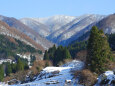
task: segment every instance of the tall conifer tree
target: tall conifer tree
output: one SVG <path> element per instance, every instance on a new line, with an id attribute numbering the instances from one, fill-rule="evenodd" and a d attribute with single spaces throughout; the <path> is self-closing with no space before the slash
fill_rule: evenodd
<path id="1" fill-rule="evenodd" d="M 12 68 L 10 63 L 8 63 L 6 69 L 6 75 L 9 76 L 10 74 L 11 72 L 12 74 Z"/>
<path id="2" fill-rule="evenodd" d="M 105 66 L 106 62 L 107 64 L 108 59 L 111 59 L 112 58 L 110 49 L 109 45 L 107 41 L 107 38 L 104 34 L 102 30 L 97 30 L 99 29 L 95 26 L 93 26 L 91 31 L 90 36 L 88 43 L 87 52 L 88 52 L 87 55 L 87 64 L 88 68 L 94 72 L 100 73 L 105 71 L 107 68 Z"/>

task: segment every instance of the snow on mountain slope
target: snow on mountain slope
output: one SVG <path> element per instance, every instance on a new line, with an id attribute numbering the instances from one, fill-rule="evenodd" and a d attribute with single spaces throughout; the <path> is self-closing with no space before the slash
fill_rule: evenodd
<path id="1" fill-rule="evenodd" d="M 0 14 L 0 20 L 6 23 L 11 27 L 12 27 L 25 34 L 28 36 L 37 43 L 41 45 L 44 49 L 48 49 L 48 48 L 53 46 L 53 42 L 52 44 L 51 42 L 47 40 L 43 37 L 40 36 L 38 32 L 37 34 L 37 32 L 33 30 L 29 27 L 19 21 L 20 20 L 14 19 L 16 18 L 2 16 Z"/>
<path id="2" fill-rule="evenodd" d="M 84 18 L 88 16 L 89 15 L 84 15 L 76 18 L 72 21 L 63 26 L 58 30 L 57 30 L 51 34 L 49 35 L 48 39 L 52 40 L 56 40 L 54 39 L 56 38 L 65 31 L 69 29 L 72 25 L 78 22 Z"/>
<path id="3" fill-rule="evenodd" d="M 30 28 L 31 30 L 28 31 L 28 30 L 20 28 L 19 26 L 23 25 L 21 24 L 22 25 L 17 25 L 17 23 L 12 23 L 11 19 L 7 19 L 6 19 L 5 23 L 6 21 L 10 26 L 14 26 L 29 36 L 38 43 L 40 44 L 47 49 L 48 48 L 52 45 L 52 44 L 47 41 L 46 43 L 45 38 L 46 38 L 50 41 L 57 44 L 58 45 L 62 45 L 66 46 L 67 45 L 81 36 L 91 29 L 91 27 L 104 18 L 106 16 L 101 15 L 89 14 L 80 16 L 76 17 L 70 16 L 59 15 L 50 17 L 42 18 L 26 18 L 20 19 L 21 22 L 26 25 L 26 27 Z M 38 36 L 39 33 L 42 37 Z M 3 19 L 2 16 L 0 19 Z M 16 21 L 12 21 L 14 22 Z M 13 20 L 15 19 L 12 19 Z"/>
<path id="4" fill-rule="evenodd" d="M 84 32 L 82 30 L 87 28 L 85 27 L 87 27 L 92 24 L 96 22 L 97 22 L 105 17 L 106 16 L 96 15 L 91 14 L 89 15 L 85 15 L 78 17 L 71 22 L 64 26 L 63 26 L 58 30 L 53 33 L 47 37 L 48 39 L 60 45 L 66 45 L 72 41 L 76 39 L 82 35 L 83 35 Z M 77 35 L 76 38 L 73 38 L 74 35 Z M 83 32 L 79 34 L 78 34 L 81 30 Z M 69 40 L 69 41 L 66 40 L 70 39 Z"/>
<path id="5" fill-rule="evenodd" d="M 10 86 L 76 86 L 76 80 L 74 79 L 71 71 L 74 70 L 79 70 L 83 69 L 84 65 L 84 63 L 80 61 L 74 60 L 73 61 L 66 64 L 60 67 L 47 67 L 43 69 L 37 77 L 35 81 L 23 84 L 13 85 L 7 85 Z"/>
<path id="6" fill-rule="evenodd" d="M 32 18 L 32 19 L 45 25 L 49 27 L 50 28 L 48 28 L 51 33 L 55 31 L 56 30 L 57 30 L 64 25 L 72 21 L 72 20 L 76 18 L 77 17 L 71 16 L 59 15 L 55 15 L 57 16 L 53 16 L 44 18 Z"/>
<path id="7" fill-rule="evenodd" d="M 36 31 L 38 27 L 39 28 L 39 32 L 43 35 L 42 36 L 46 37 L 46 38 L 54 43 L 58 44 L 59 45 L 64 45 L 64 46 L 69 44 L 70 42 L 75 40 L 79 37 L 83 35 L 83 34 L 91 29 L 92 28 L 90 27 L 96 24 L 94 23 L 96 23 L 100 20 L 104 18 L 106 16 L 101 15 L 91 14 L 87 14 L 85 15 L 80 16 L 76 17 L 70 16 L 59 15 L 50 17 L 42 18 L 28 18 L 30 19 L 25 18 L 20 20 L 21 21 L 28 26 L 32 28 L 34 28 L 32 29 Z M 47 30 L 44 29 L 37 26 L 37 21 L 39 26 L 39 22 L 40 23 L 46 26 L 48 28 L 46 28 Z M 40 28 L 41 30 L 43 33 L 40 32 Z M 88 26 L 89 26 L 90 26 L 89 28 Z M 87 26 L 88 28 L 87 30 Z"/>
<path id="8" fill-rule="evenodd" d="M 35 42 L 30 38 L 26 35 L 22 33 L 14 28 L 9 27 L 7 24 L 1 21 L 0 22 L 0 34 L 6 35 L 17 39 L 24 42 L 25 43 L 35 48 L 42 50 L 44 50 L 43 47 Z"/>
<path id="9" fill-rule="evenodd" d="M 48 29 L 48 26 L 45 25 L 40 23 L 39 22 L 34 20 L 35 19 L 28 18 L 24 18 L 19 20 L 21 21 L 21 22 L 26 25 L 33 29 L 34 31 L 38 32 L 41 36 L 45 37 L 49 35 L 50 33 Z"/>
<path id="10" fill-rule="evenodd" d="M 110 15 L 100 21 L 96 24 L 98 27 L 103 29 L 104 33 L 109 33 L 107 34 L 115 33 L 115 14 L 111 14 L 113 15 Z"/>

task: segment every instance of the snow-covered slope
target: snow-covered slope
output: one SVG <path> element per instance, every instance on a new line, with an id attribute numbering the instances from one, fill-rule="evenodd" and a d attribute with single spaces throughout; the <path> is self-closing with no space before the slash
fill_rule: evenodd
<path id="1" fill-rule="evenodd" d="M 7 62 L 11 63 L 13 61 L 10 59 L 4 59 L 0 60 L 0 65 L 3 63 Z"/>
<path id="2" fill-rule="evenodd" d="M 42 36 L 46 37 L 46 38 L 54 43 L 58 44 L 59 45 L 68 45 L 71 41 L 75 40 L 79 37 L 83 35 L 85 33 L 91 29 L 91 26 L 95 25 L 98 21 L 104 18 L 106 16 L 100 15 L 91 14 L 87 14 L 85 15 L 80 16 L 74 17 L 76 16 L 70 16 L 60 15 L 54 16 L 43 18 L 24 18 L 20 20 L 23 23 L 32 28 L 33 28 L 33 30 L 37 31 L 38 29 L 38 31 Z M 45 25 L 45 27 L 48 27 L 45 29 L 40 27 L 40 24 Z M 42 34 L 41 32 L 42 30 Z"/>
<path id="3" fill-rule="evenodd" d="M 24 18 L 20 20 L 22 23 L 28 26 L 34 30 L 34 31 L 38 32 L 41 36 L 45 37 L 49 35 L 50 33 L 48 29 L 49 27 L 41 23 L 38 22 L 40 21 L 35 21 L 34 19 L 30 18 Z"/>
<path id="4" fill-rule="evenodd" d="M 21 22 L 26 25 L 30 27 L 34 30 L 38 32 L 41 36 L 46 37 L 52 33 L 53 32 L 57 30 L 64 25 L 70 22 L 74 19 L 77 18 L 72 16 L 57 15 L 55 16 L 54 16 L 43 18 L 24 18 L 20 19 Z"/>
<path id="5" fill-rule="evenodd" d="M 7 24 L 1 21 L 0 22 L 0 34 L 12 37 L 21 41 L 22 41 L 27 44 L 35 48 L 42 50 L 44 50 L 42 46 L 38 44 L 29 37 L 26 35 L 22 33 L 14 28 L 9 27 Z"/>
<path id="6" fill-rule="evenodd" d="M 98 15 L 91 14 L 89 15 L 85 15 L 78 17 L 69 23 L 63 26 L 59 29 L 53 33 L 48 36 L 47 38 L 55 43 L 59 44 L 60 45 L 67 45 L 72 41 L 83 35 L 84 33 L 91 29 L 91 27 L 90 28 L 86 28 L 91 25 L 92 26 L 93 25 L 97 22 L 105 17 L 106 16 Z"/>
<path id="7" fill-rule="evenodd" d="M 102 74 L 98 77 L 98 82 L 94 85 L 97 86 L 115 86 L 115 72 L 111 71 L 106 71 L 106 72 Z"/>
<path id="8" fill-rule="evenodd" d="M 70 22 L 76 18 L 77 17 L 71 16 L 59 15 L 55 15 L 57 16 L 53 16 L 44 18 L 31 18 L 34 19 L 36 21 L 43 23 L 43 24 L 48 26 L 49 27 L 49 31 L 52 32 L 56 31 L 57 30 L 64 25 Z"/>
<path id="9" fill-rule="evenodd" d="M 35 81 L 23 84 L 13 85 L 8 85 L 11 86 L 76 86 L 76 80 L 74 80 L 73 76 L 71 71 L 74 70 L 79 70 L 83 69 L 84 65 L 84 63 L 80 61 L 73 60 L 73 61 L 66 64 L 60 67 L 47 67 L 41 71 L 39 75 L 37 77 Z"/>
<path id="10" fill-rule="evenodd" d="M 104 32 L 109 34 L 114 33 L 115 33 L 115 14 L 111 14 L 113 15 L 110 15 L 100 21 L 96 24 L 99 28 L 102 28 Z"/>
<path id="11" fill-rule="evenodd" d="M 47 40 L 43 37 L 40 36 L 38 32 L 37 34 L 37 32 L 33 30 L 29 27 L 19 21 L 20 20 L 14 19 L 16 18 L 2 16 L 0 14 L 0 20 L 6 23 L 11 27 L 12 27 L 25 34 L 28 36 L 37 43 L 41 45 L 44 49 L 48 49 L 48 48 L 53 46 L 53 42 L 52 44 L 51 42 Z M 42 28 L 41 27 L 41 29 L 42 29 Z"/>

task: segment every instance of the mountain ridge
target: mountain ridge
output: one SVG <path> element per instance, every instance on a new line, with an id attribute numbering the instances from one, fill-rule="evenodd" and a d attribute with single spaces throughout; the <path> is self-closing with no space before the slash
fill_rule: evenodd
<path id="1" fill-rule="evenodd" d="M 45 37 L 41 37 L 37 32 L 33 30 L 29 27 L 22 23 L 18 20 L 14 18 L 10 17 L 0 16 L 0 20 L 6 23 L 11 27 L 13 27 L 20 31 L 21 32 L 27 35 L 28 36 L 37 43 L 41 45 L 43 47 L 45 48 L 43 49 L 47 49 L 53 45 L 53 43 L 52 43 L 44 38 Z M 46 43 L 47 43 L 47 44 L 46 45 Z"/>
<path id="2" fill-rule="evenodd" d="M 72 16 L 59 15 L 53 16 L 42 18 L 30 18 L 31 20 L 35 20 L 36 22 L 40 22 L 45 25 L 46 25 L 49 32 L 50 32 L 49 35 L 45 36 L 44 37 L 50 41 L 57 44 L 58 45 L 64 45 L 64 46 L 69 44 L 72 41 L 78 38 L 79 36 L 77 35 L 79 32 L 80 37 L 82 35 L 86 32 L 87 32 L 87 29 L 84 29 L 87 27 L 91 25 L 92 26 L 92 25 L 105 17 L 105 15 L 89 14 L 85 14 L 87 15 L 76 16 L 78 17 Z M 26 24 L 28 27 L 29 25 L 27 23 L 26 21 Z M 89 30 L 91 29 L 91 27 L 89 28 L 88 29 Z M 20 22 L 22 20 L 21 18 Z M 74 37 L 77 36 L 77 38 Z M 25 22 L 21 22 L 24 23 L 25 23 Z M 85 31 L 85 32 L 81 32 L 84 31 Z M 25 18 L 24 20 L 26 20 Z M 41 29 L 43 29 L 42 27 Z"/>
<path id="3" fill-rule="evenodd" d="M 31 45 L 32 47 L 40 49 L 39 48 L 42 50 L 44 50 L 43 47 L 42 47 L 38 44 L 34 42 L 34 41 L 24 34 L 20 32 L 14 28 L 9 27 L 9 25 L 8 25 L 4 22 L 0 21 L 0 34 L 1 34 L 5 35 L 10 36 L 17 39 L 22 41 L 26 43 L 27 44 Z"/>

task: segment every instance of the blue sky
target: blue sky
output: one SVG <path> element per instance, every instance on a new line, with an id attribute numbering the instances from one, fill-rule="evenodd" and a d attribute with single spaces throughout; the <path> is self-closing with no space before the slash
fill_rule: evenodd
<path id="1" fill-rule="evenodd" d="M 0 15 L 2 15 L 12 17 L 18 18 L 29 17 L 44 17 L 56 15 L 62 15 L 77 16 L 85 14 L 99 14 L 106 15 L 110 14 L 115 13 L 115 0 L 0 0 Z"/>

